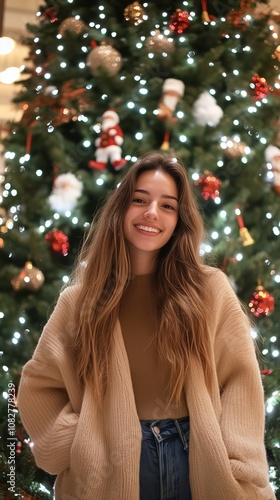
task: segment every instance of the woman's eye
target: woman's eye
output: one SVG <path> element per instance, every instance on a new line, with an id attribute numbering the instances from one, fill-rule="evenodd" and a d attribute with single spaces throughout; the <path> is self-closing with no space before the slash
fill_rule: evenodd
<path id="1" fill-rule="evenodd" d="M 132 201 L 132 202 L 142 204 L 140 203 L 144 203 L 144 200 L 143 200 L 139 198 L 134 198 Z"/>
<path id="2" fill-rule="evenodd" d="M 175 210 L 173 206 L 169 204 L 164 204 L 164 208 L 168 209 L 169 210 Z"/>

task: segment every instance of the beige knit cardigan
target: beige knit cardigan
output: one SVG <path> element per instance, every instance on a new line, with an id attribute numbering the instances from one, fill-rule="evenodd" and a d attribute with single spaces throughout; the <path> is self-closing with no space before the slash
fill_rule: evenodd
<path id="1" fill-rule="evenodd" d="M 99 410 L 89 390 L 82 391 L 76 372 L 74 356 L 70 346 L 73 331 L 76 291 L 75 287 L 70 287 L 61 294 L 55 309 L 45 327 L 32 359 L 24 366 L 18 396 L 18 403 L 22 421 L 34 444 L 33 451 L 38 466 L 51 474 L 57 475 L 55 490 L 56 500 L 139 500 L 139 461 L 141 445 L 141 430 L 135 404 L 129 366 L 119 322 L 115 327 L 109 384 L 104 403 L 103 412 Z M 211 360 L 216 375 L 211 390 L 207 391 L 200 363 L 195 358 L 191 359 L 185 390 L 190 419 L 190 434 L 189 453 L 192 500 L 274 500 L 275 496 L 268 482 L 268 472 L 264 444 L 264 399 L 261 379 L 247 320 L 225 275 L 220 270 L 210 270 L 209 275 L 209 293 L 213 301 L 211 320 L 212 347 Z"/>

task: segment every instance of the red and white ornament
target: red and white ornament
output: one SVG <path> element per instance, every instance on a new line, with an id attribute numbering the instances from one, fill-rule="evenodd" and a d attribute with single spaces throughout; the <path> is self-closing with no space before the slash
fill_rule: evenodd
<path id="1" fill-rule="evenodd" d="M 22 452 L 22 443 L 21 441 L 17 441 L 16 448 L 16 453 L 19 454 Z"/>
<path id="2" fill-rule="evenodd" d="M 48 199 L 49 204 L 52 210 L 64 215 L 66 211 L 72 211 L 76 207 L 77 201 L 80 197 L 82 193 L 83 185 L 81 181 L 79 181 L 75 175 L 71 173 L 66 173 L 57 176 L 54 181 L 53 188 L 52 192 Z"/>
<path id="3" fill-rule="evenodd" d="M 255 291 L 252 296 L 248 305 L 251 311 L 255 316 L 260 318 L 265 317 L 269 315 L 273 312 L 274 308 L 274 301 L 275 303 L 274 297 L 267 292 L 262 285 L 258 285 Z"/>
<path id="4" fill-rule="evenodd" d="M 159 120 L 173 122 L 177 120 L 177 118 L 173 116 L 178 101 L 184 94 L 185 85 L 184 85 L 183 81 L 173 78 L 169 78 L 164 81 L 162 89 L 162 95 L 156 115 Z"/>
<path id="5" fill-rule="evenodd" d="M 106 167 L 109 161 L 115 170 L 119 170 L 126 164 L 126 160 L 122 156 L 123 132 L 119 125 L 119 117 L 115 110 L 109 108 L 102 116 L 102 121 L 100 137 L 96 138 L 95 144 L 97 148 L 95 154 L 96 160 L 90 160 L 88 164 L 92 168 L 100 170 L 104 170 Z"/>

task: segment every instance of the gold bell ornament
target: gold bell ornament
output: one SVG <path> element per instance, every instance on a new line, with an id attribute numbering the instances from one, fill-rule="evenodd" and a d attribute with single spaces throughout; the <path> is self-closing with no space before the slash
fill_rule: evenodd
<path id="1" fill-rule="evenodd" d="M 255 243 L 255 242 L 251 236 L 247 228 L 245 227 L 243 218 L 241 214 L 241 212 L 239 208 L 237 208 L 236 211 L 235 211 L 239 227 L 239 233 L 241 237 L 243 242 L 243 246 L 249 246 Z"/>
<path id="2" fill-rule="evenodd" d="M 16 277 L 11 280 L 11 284 L 14 290 L 17 291 L 25 290 L 32 291 L 36 291 L 41 288 L 43 284 L 45 279 L 43 274 L 38 268 L 34 267 L 30 261 L 26 261 L 24 268 L 21 271 Z"/>

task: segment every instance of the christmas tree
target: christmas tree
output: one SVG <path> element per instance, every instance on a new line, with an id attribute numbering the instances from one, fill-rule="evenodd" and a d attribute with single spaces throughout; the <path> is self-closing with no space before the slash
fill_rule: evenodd
<path id="1" fill-rule="evenodd" d="M 240 1 L 223 2 L 155 1 L 128 4 L 122 0 L 89 2 L 85 0 L 47 0 L 41 7 L 25 41 L 30 50 L 15 100 L 22 109 L 20 122 L 7 123 L 4 147 L 5 168 L 0 197 L 0 246 L 1 416 L 1 489 L 5 498 L 13 498 L 16 493 L 39 499 L 50 499 L 54 478 L 36 468 L 31 451 L 32 445 L 19 419 L 15 397 L 22 366 L 31 356 L 47 318 L 51 312 L 62 286 L 67 283 L 77 251 L 96 210 L 119 181 L 122 175 L 142 153 L 152 150 L 162 150 L 181 157 L 186 165 L 204 217 L 208 236 L 201 250 L 206 262 L 213 262 L 227 274 L 237 294 L 244 303 L 253 322 L 252 335 L 256 340 L 265 392 L 266 420 L 266 444 L 271 484 L 280 495 L 280 373 L 279 366 L 280 344 L 280 133 L 280 82 L 279 78 L 280 56 L 279 34 L 280 14 L 270 9 L 266 2 Z"/>

